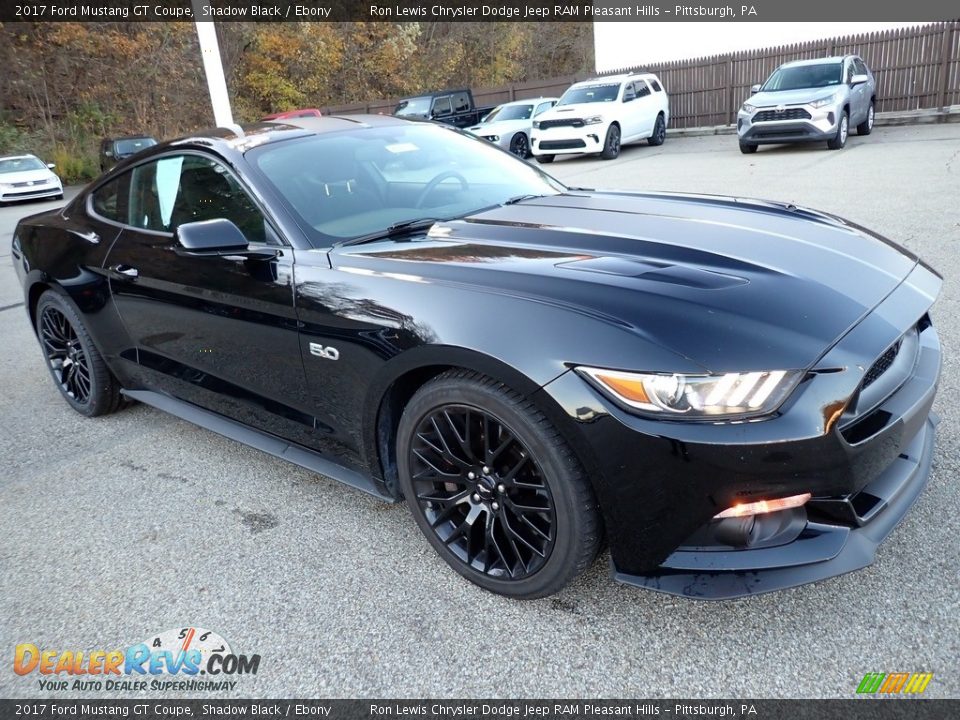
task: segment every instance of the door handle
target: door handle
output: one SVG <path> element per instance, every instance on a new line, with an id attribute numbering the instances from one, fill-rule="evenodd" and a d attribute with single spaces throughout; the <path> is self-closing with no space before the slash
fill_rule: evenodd
<path id="1" fill-rule="evenodd" d="M 116 265 L 109 268 L 110 272 L 116 276 L 121 276 L 124 278 L 133 280 L 138 278 L 139 274 L 138 270 L 135 268 L 127 265 L 119 264 L 121 265 Z"/>

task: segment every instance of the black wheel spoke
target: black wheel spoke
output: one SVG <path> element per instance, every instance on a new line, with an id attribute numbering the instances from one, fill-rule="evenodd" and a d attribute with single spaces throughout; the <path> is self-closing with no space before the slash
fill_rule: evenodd
<path id="1" fill-rule="evenodd" d="M 518 435 L 497 417 L 477 407 L 451 404 L 438 407 L 422 418 L 415 430 L 408 456 L 417 506 L 431 529 L 450 553 L 476 571 L 492 577 L 513 580 L 528 577 L 542 568 L 553 547 L 556 519 L 552 495 L 540 466 Z"/>
<path id="2" fill-rule="evenodd" d="M 87 354 L 68 318 L 57 307 L 47 306 L 42 310 L 39 321 L 39 331 L 41 342 L 51 370 L 61 389 L 67 396 L 80 403 L 87 403 L 91 397 L 92 385 L 92 377 Z"/>

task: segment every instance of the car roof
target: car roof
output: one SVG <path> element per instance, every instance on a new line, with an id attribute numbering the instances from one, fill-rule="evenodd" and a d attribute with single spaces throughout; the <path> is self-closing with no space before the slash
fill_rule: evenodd
<path id="1" fill-rule="evenodd" d="M 843 62 L 846 58 L 855 56 L 850 55 L 846 56 L 833 56 L 821 58 L 797 60 L 784 63 L 779 67 L 793 67 L 823 64 L 830 64 Z"/>
<path id="2" fill-rule="evenodd" d="M 658 79 L 656 75 L 652 73 L 624 73 L 616 75 L 604 76 L 574 83 L 569 87 L 586 87 L 598 85 L 621 84 L 633 80 L 639 79 L 654 80 Z"/>
<path id="3" fill-rule="evenodd" d="M 512 101 L 500 104 L 499 107 L 504 107 L 516 105 L 532 104 L 545 101 L 558 100 L 558 97 L 536 97 L 534 98 L 530 98 Z"/>

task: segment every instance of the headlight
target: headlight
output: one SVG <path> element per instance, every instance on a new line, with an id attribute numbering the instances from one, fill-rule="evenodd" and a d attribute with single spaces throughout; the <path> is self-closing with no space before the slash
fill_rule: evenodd
<path id="1" fill-rule="evenodd" d="M 756 110 L 756 106 L 754 106 L 750 104 L 745 102 L 742 106 L 743 111 L 747 113 L 752 113 Z"/>
<path id="2" fill-rule="evenodd" d="M 802 373 L 794 371 L 778 371 L 731 373 L 716 375 L 698 375 L 633 373 L 578 366 L 575 370 L 603 392 L 625 406 L 662 417 L 700 419 L 744 418 L 770 414 L 786 399 L 797 383 Z"/>
<path id="3" fill-rule="evenodd" d="M 838 100 L 839 93 L 835 93 L 827 97 L 812 101 L 808 104 L 814 108 L 819 108 L 824 107 L 830 105 L 834 103 Z"/>
<path id="4" fill-rule="evenodd" d="M 490 136 L 486 136 L 486 139 L 492 142 L 497 142 L 500 140 L 500 136 L 496 135 L 492 135 Z"/>
<path id="5" fill-rule="evenodd" d="M 539 129 L 540 127 L 540 121 L 533 121 L 532 126 L 535 129 Z"/>
<path id="6" fill-rule="evenodd" d="M 584 124 L 586 125 L 599 124 L 603 122 L 604 120 L 602 116 L 591 116 L 593 117 L 588 117 L 583 120 Z"/>

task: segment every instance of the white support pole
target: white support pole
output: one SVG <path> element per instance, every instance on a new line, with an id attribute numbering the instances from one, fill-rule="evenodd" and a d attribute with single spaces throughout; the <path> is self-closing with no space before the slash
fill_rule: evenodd
<path id="1" fill-rule="evenodd" d="M 217 127 L 228 127 L 233 126 L 233 119 L 215 28 L 214 22 L 210 20 L 205 21 L 197 20 L 195 23 L 215 121 Z M 194 15 L 198 18 L 210 16 L 204 14 L 202 8 L 210 6 L 209 0 L 193 0 Z"/>

